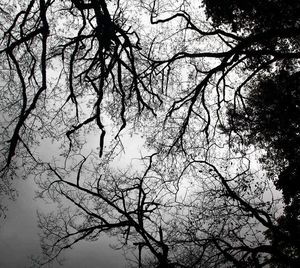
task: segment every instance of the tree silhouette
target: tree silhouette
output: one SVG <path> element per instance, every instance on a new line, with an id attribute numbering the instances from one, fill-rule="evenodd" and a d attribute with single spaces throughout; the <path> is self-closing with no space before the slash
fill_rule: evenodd
<path id="1" fill-rule="evenodd" d="M 290 263 L 292 268 L 299 265 L 299 240 L 293 239 L 299 232 L 298 142 L 299 123 L 298 62 L 299 54 L 299 5 L 293 1 L 256 1 L 244 3 L 240 1 L 203 1 L 203 6 L 192 1 L 80 0 L 59 1 L 51 0 L 31 0 L 9 5 L 1 4 L 1 100 L 1 188 L 8 193 L 14 190 L 10 184 L 11 178 L 33 176 L 40 188 L 39 197 L 50 199 L 59 204 L 59 210 L 50 214 L 39 214 L 43 255 L 36 263 L 43 264 L 51 262 L 58 258 L 64 250 L 83 240 L 96 240 L 104 233 L 118 237 L 118 246 L 137 254 L 136 265 L 145 267 L 261 267 Z M 123 149 L 123 133 L 142 134 L 148 152 L 125 170 L 117 170 L 112 164 Z M 50 160 L 41 150 L 50 146 L 54 148 Z M 283 195 L 285 204 L 274 193 L 274 182 Z"/>
<path id="2" fill-rule="evenodd" d="M 229 124 L 225 130 L 227 132 L 233 131 L 243 136 L 243 142 L 263 148 L 266 152 L 260 159 L 269 175 L 275 182 L 277 189 L 281 190 L 286 204 L 285 211 L 285 215 L 280 217 L 278 220 L 279 225 L 287 236 L 275 234 L 274 243 L 279 244 L 283 248 L 285 243 L 290 252 L 294 251 L 298 253 L 291 253 L 295 258 L 299 258 L 299 228 L 300 224 L 298 219 L 299 215 L 299 130 L 299 121 L 298 117 L 299 113 L 299 73 L 290 74 L 288 71 L 282 71 L 274 77 L 269 77 L 262 79 L 258 85 L 254 86 L 248 95 L 244 109 L 237 109 L 232 107 L 228 110 L 229 120 Z"/>
<path id="3" fill-rule="evenodd" d="M 274 175 L 274 167 L 281 168 L 280 174 L 276 183 L 279 189 L 281 189 L 287 203 L 289 203 L 291 198 L 299 194 L 297 179 L 299 160 L 299 118 L 298 120 L 300 99 L 299 92 L 299 73 L 290 74 L 288 71 L 282 71 L 274 77 L 261 78 L 261 82 L 251 89 L 246 101 L 245 109 L 238 109 L 231 107 L 228 112 L 229 118 L 229 125 L 226 131 L 244 132 L 244 142 L 257 145 L 265 149 L 267 153 L 261 160 L 266 163 L 266 168 Z"/>
<path id="4" fill-rule="evenodd" d="M 122 8 L 117 1 L 111 15 L 105 1 L 69 1 L 62 3 L 54 1 L 33 1 L 28 2 L 21 1 L 15 5 L 7 5 L 2 3 L 1 11 L 3 15 L 1 27 L 1 48 L 2 74 L 4 83 L 2 101 L 3 111 L 1 136 L 4 143 L 1 149 L 2 167 L 1 165 L 2 188 L 9 190 L 9 177 L 14 176 L 17 163 L 13 161 L 16 154 L 20 154 L 22 159 L 34 162 L 28 166 L 35 166 L 40 162 L 36 157 L 33 149 L 41 139 L 48 139 L 59 140 L 64 133 L 69 143 L 69 147 L 65 149 L 65 154 L 78 150 L 82 145 L 75 136 L 84 129 L 98 128 L 100 132 L 99 143 L 99 156 L 103 154 L 106 131 L 102 121 L 103 113 L 110 113 L 112 118 L 119 126 L 119 131 L 125 128 L 129 116 L 128 112 L 138 115 L 145 109 L 151 113 L 155 114 L 151 107 L 153 103 L 159 103 L 159 96 L 147 88 L 137 72 L 138 59 L 139 49 L 139 39 L 135 32 L 125 25 Z"/>
<path id="5" fill-rule="evenodd" d="M 236 0 L 219 1 L 213 0 L 204 0 L 203 3 L 205 6 L 207 15 L 212 18 L 215 25 L 218 26 L 222 24 L 227 24 L 231 26 L 234 31 L 249 31 L 262 32 L 268 30 L 282 29 L 290 27 L 295 27 L 298 19 L 299 3 L 290 0 L 286 1 L 281 0 L 275 1 L 267 1 L 257 0 L 249 2 L 245 2 Z"/>
<path id="6" fill-rule="evenodd" d="M 236 104 L 230 105 L 228 112 L 228 125 L 222 128 L 229 134 L 233 132 L 240 136 L 242 142 L 263 148 L 266 152 L 260 159 L 269 176 L 274 180 L 277 189 L 281 190 L 286 204 L 283 215 L 278 220 L 279 233 L 267 232 L 275 247 L 281 246 L 281 251 L 292 258 L 295 262 L 292 267 L 299 265 L 299 208 L 299 124 L 298 120 L 299 110 L 299 80 L 298 63 L 293 59 L 286 59 L 277 66 L 277 71 L 269 72 L 258 77 L 255 83 L 248 87 L 248 93 L 242 105 Z M 218 26 L 222 23 L 230 24 L 234 31 L 247 31 L 263 34 L 274 31 L 283 32 L 289 28 L 298 28 L 296 11 L 300 8 L 297 3 L 286 1 L 256 1 L 252 3 L 241 3 L 237 1 L 229 1 L 228 5 L 223 8 L 214 6 L 214 1 L 207 1 L 207 12 Z M 280 48 L 284 50 L 288 47 L 292 49 L 300 49 L 296 36 L 285 40 L 279 38 L 262 41 L 258 45 L 263 48 L 273 50 Z M 276 265 L 286 266 L 286 261 L 273 255 Z"/>

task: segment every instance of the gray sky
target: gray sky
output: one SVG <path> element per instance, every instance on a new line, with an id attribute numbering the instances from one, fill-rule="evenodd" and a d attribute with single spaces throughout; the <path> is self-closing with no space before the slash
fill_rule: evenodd
<path id="1" fill-rule="evenodd" d="M 54 208 L 45 203 L 40 199 L 34 199 L 36 186 L 32 178 L 25 180 L 21 180 L 15 179 L 16 188 L 19 194 L 17 201 L 10 201 L 8 204 L 7 218 L 0 222 L 0 268 L 25 268 L 30 267 L 30 256 L 33 255 L 37 256 L 40 252 L 39 231 L 37 224 L 37 216 L 36 211 L 50 211 Z M 125 268 L 127 263 L 123 255 L 123 250 L 113 250 L 109 245 L 114 242 L 110 237 L 103 236 L 96 242 L 89 242 L 81 241 L 70 250 L 65 251 L 64 255 L 65 259 L 63 266 L 56 264 L 46 267 L 49 268 L 56 268 L 60 267 L 67 268 L 83 268 L 87 267 L 92 268 Z M 139 135 L 134 135 L 124 134 L 124 146 L 125 152 L 118 157 L 112 164 L 113 167 L 124 168 L 131 163 L 133 159 L 147 153 L 141 148 L 144 141 Z M 45 144 L 40 152 L 47 152 L 49 160 L 56 153 L 53 145 L 45 147 Z M 95 144 L 92 138 L 89 142 Z M 43 158 L 47 157 L 43 154 Z"/>
<path id="2" fill-rule="evenodd" d="M 41 209 L 44 205 L 41 204 L 41 200 L 34 200 L 34 186 L 32 180 L 28 179 L 29 180 L 17 182 L 17 188 L 19 192 L 19 196 L 15 202 L 10 202 L 7 217 L 4 222 L 1 220 L 0 235 L 0 268 L 17 268 L 30 266 L 30 255 L 37 255 L 40 251 L 36 212 L 37 209 Z M 75 268 L 87 267 L 91 268 L 95 267 L 108 268 L 121 268 L 125 267 L 125 260 L 122 254 L 122 250 L 118 251 L 114 250 L 109 247 L 109 238 L 104 237 L 97 242 L 82 242 L 71 250 L 66 251 L 66 260 L 63 266 L 56 265 L 48 266 L 54 268 L 58 267 Z"/>

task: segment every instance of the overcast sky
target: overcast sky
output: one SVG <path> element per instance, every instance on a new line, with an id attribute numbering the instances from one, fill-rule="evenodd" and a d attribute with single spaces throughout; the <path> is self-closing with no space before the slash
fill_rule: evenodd
<path id="1" fill-rule="evenodd" d="M 42 209 L 41 200 L 33 200 L 34 193 L 32 181 L 28 180 L 26 181 L 20 181 L 17 186 L 19 192 L 19 196 L 16 202 L 10 202 L 7 217 L 4 222 L 1 220 L 0 235 L 0 268 L 11 268 L 30 267 L 30 256 L 39 254 L 40 251 L 36 212 L 37 209 Z M 109 239 L 104 237 L 97 242 L 82 242 L 71 250 L 68 250 L 65 255 L 66 260 L 63 266 L 56 264 L 49 266 L 54 268 L 59 267 L 73 268 L 90 267 L 113 268 L 126 267 L 124 258 L 121 251 L 112 250 L 109 246 Z"/>
<path id="2" fill-rule="evenodd" d="M 39 230 L 37 224 L 37 210 L 44 211 L 45 209 L 50 210 L 50 207 L 45 204 L 41 199 L 34 199 L 35 184 L 31 178 L 24 181 L 16 181 L 16 185 L 19 195 L 15 202 L 12 201 L 8 203 L 8 207 L 7 218 L 0 223 L 0 268 L 30 268 L 30 256 L 33 255 L 37 256 L 40 252 L 39 236 L 38 235 Z M 113 250 L 109 245 L 113 242 L 112 239 L 104 236 L 99 238 L 97 242 L 81 242 L 70 250 L 65 251 L 65 261 L 63 267 L 56 264 L 45 266 L 48 268 L 56 268 L 60 267 L 67 268 L 95 268 L 123 268 L 128 266 L 121 250 Z M 121 168 L 130 163 L 131 159 L 140 156 L 143 139 L 138 136 L 131 137 L 126 135 L 124 144 L 126 154 L 119 157 L 114 164 Z"/>

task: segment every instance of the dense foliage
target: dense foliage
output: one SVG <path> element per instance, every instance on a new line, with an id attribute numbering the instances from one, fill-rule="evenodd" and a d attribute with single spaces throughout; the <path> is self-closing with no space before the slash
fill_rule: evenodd
<path id="1" fill-rule="evenodd" d="M 299 119 L 300 109 L 300 92 L 299 84 L 300 80 L 299 73 L 290 74 L 288 71 L 280 71 L 280 73 L 272 76 L 260 77 L 260 82 L 254 85 L 250 88 L 243 108 L 239 109 L 232 107 L 228 110 L 229 124 L 226 131 L 233 131 L 237 133 L 243 133 L 244 142 L 248 144 L 253 144 L 265 149 L 267 153 L 262 159 L 266 164 L 266 168 L 270 171 L 269 175 L 277 176 L 273 173 L 277 166 L 280 173 L 276 182 L 279 189 L 282 190 L 287 204 L 291 198 L 299 193 L 298 181 L 300 164 L 299 160 L 300 148 L 300 123 Z"/>
<path id="2" fill-rule="evenodd" d="M 249 145 L 251 144 L 265 150 L 265 154 L 262 155 L 260 159 L 264 167 L 268 172 L 268 176 L 273 179 L 278 190 L 281 190 L 286 204 L 284 216 L 281 216 L 278 220 L 278 225 L 282 230 L 282 234 L 275 234 L 272 238 L 275 245 L 286 250 L 286 254 L 291 254 L 299 263 L 300 243 L 299 201 L 300 193 L 299 177 L 300 175 L 300 164 L 299 160 L 300 152 L 300 120 L 299 122 L 300 106 L 299 73 L 290 74 L 288 71 L 280 71 L 280 73 L 265 77 L 260 77 L 258 82 L 250 88 L 243 108 L 230 107 L 228 111 L 228 126 L 223 129 L 229 134 L 232 132 L 238 134 L 242 137 L 241 141 Z M 285 265 L 286 260 L 281 260 L 282 264 Z"/>
<path id="3" fill-rule="evenodd" d="M 298 1 L 288 0 L 256 0 L 252 1 L 230 0 L 221 1 L 215 0 L 203 0 L 203 1 L 208 17 L 211 17 L 216 27 L 223 24 L 227 24 L 231 26 L 234 31 L 248 31 L 263 32 L 269 30 L 281 30 L 287 28 L 299 26 L 299 18 L 300 4 Z"/>

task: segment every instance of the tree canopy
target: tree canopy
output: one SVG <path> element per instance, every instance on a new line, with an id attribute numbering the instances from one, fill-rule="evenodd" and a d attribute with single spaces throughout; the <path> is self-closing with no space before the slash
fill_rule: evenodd
<path id="1" fill-rule="evenodd" d="M 300 5 L 298 2 L 290 0 L 285 1 L 283 0 L 272 0 L 268 1 L 258 0 L 251 1 L 229 0 L 224 1 L 210 0 L 203 0 L 207 15 L 212 18 L 215 26 L 220 26 L 223 24 L 227 24 L 231 26 L 233 31 L 247 31 L 264 32 L 268 30 L 273 30 L 297 27 L 299 16 L 298 16 Z"/>
<path id="2" fill-rule="evenodd" d="M 270 77 L 260 78 L 260 82 L 256 85 L 252 86 L 245 102 L 245 106 L 241 109 L 230 107 L 228 111 L 229 125 L 225 130 L 239 133 L 243 132 L 244 143 L 253 144 L 265 149 L 268 153 L 261 160 L 267 162 L 267 167 L 270 171 L 269 176 L 276 166 L 281 169 L 277 184 L 278 188 L 282 190 L 287 203 L 289 202 L 291 197 L 298 194 L 298 185 L 299 149 L 299 135 L 300 127 L 299 116 L 300 112 L 299 107 L 300 103 L 299 78 L 299 73 L 290 74 L 288 71 L 280 71 L 280 73 Z"/>
<path id="3" fill-rule="evenodd" d="M 201 1 L 89 0 L 26 0 L 15 2 L 0 1 L 1 113 L 0 193 L 15 196 L 12 181 L 22 177 L 35 180 L 39 187 L 38 197 L 51 200 L 59 206 L 55 212 L 38 214 L 43 255 L 35 259 L 36 264 L 43 265 L 59 259 L 63 252 L 82 240 L 98 240 L 104 232 L 118 239 L 116 247 L 136 256 L 133 265 L 140 267 L 287 267 L 298 267 L 300 261 L 299 184 L 299 104 L 299 66 L 300 4 L 295 1 L 272 0 L 268 1 L 205 0 Z M 140 158 L 123 168 L 117 166 L 118 157 L 125 157 L 127 135 L 140 136 L 144 143 Z"/>

